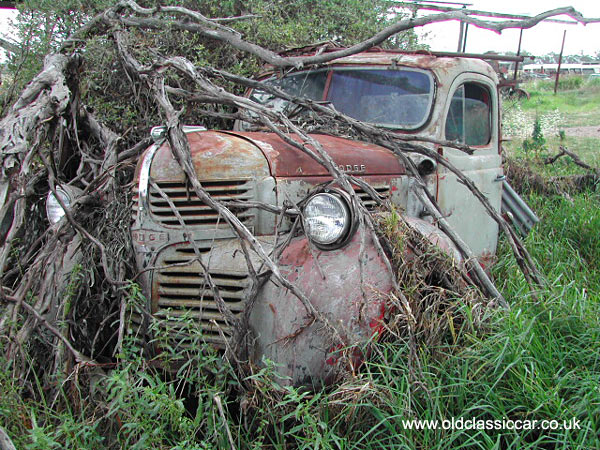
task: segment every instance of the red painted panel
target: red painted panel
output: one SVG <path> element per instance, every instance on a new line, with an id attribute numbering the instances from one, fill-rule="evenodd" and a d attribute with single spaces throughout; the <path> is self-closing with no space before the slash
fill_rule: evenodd
<path id="1" fill-rule="evenodd" d="M 365 175 L 404 174 L 406 170 L 394 154 L 385 148 L 373 144 L 325 135 L 310 135 L 323 146 L 323 148 L 338 166 L 343 166 L 344 171 L 352 174 Z M 292 145 L 285 142 L 274 133 L 256 132 L 227 133 L 243 137 L 255 143 L 263 152 L 269 161 L 273 176 L 284 177 L 324 176 L 329 174 L 325 168 L 308 155 Z M 296 141 L 300 142 L 299 138 L 293 134 L 289 136 Z"/>
<path id="2" fill-rule="evenodd" d="M 391 277 L 370 238 L 366 236 L 364 255 L 366 259 L 361 271 L 360 263 L 361 233 L 359 229 L 351 242 L 342 249 L 331 251 L 311 250 L 305 238 L 295 238 L 281 255 L 280 264 L 283 274 L 301 289 L 313 306 L 333 324 L 344 339 L 343 344 L 336 340 L 324 324 L 312 318 L 301 301 L 286 289 L 271 281 L 266 284 L 261 292 L 252 312 L 251 325 L 257 339 L 257 355 L 270 359 L 279 365 L 278 372 L 285 377 L 289 377 L 288 383 L 306 385 L 332 382 L 346 363 L 351 362 L 354 368 L 361 360 L 362 350 L 376 331 L 380 331 L 388 293 L 392 288 Z M 350 348 L 350 359 L 340 358 L 340 349 Z M 361 290 L 361 277 L 364 283 Z"/>

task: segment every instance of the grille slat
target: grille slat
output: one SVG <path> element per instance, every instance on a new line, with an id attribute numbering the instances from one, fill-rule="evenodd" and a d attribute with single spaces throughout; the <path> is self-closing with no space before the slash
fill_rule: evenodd
<path id="1" fill-rule="evenodd" d="M 184 223 L 188 226 L 193 226 L 210 225 L 213 227 L 219 225 L 219 227 L 225 227 L 226 223 L 225 219 L 218 220 L 211 218 L 201 218 L 193 217 L 191 218 L 184 218 Z M 180 223 L 178 219 L 164 219 L 159 221 L 164 225 L 171 227 L 179 227 Z M 241 220 L 247 227 L 252 226 L 254 222 L 251 217 Z"/>
<path id="2" fill-rule="evenodd" d="M 212 321 L 222 325 L 224 335 L 229 337 L 231 330 L 225 326 L 223 317 L 218 307 L 210 287 L 206 284 L 203 270 L 199 262 L 189 262 L 194 256 L 194 251 L 192 245 L 186 244 L 166 249 L 159 255 L 157 262 L 158 267 L 168 264 L 179 263 L 190 264 L 165 268 L 155 272 L 153 291 L 157 297 L 154 308 L 153 315 L 160 319 L 183 317 L 187 315 L 197 321 L 202 330 L 203 334 L 207 334 L 213 344 L 224 345 L 225 343 Z M 209 270 L 211 278 L 228 308 L 235 314 L 239 314 L 243 311 L 245 299 L 251 286 L 251 279 L 247 273 L 229 271 L 225 268 Z M 162 324 L 177 327 L 177 321 L 167 321 Z M 183 338 L 174 335 L 175 341 Z"/>
<path id="3" fill-rule="evenodd" d="M 226 327 L 223 321 L 223 316 L 217 311 L 201 310 L 203 311 L 195 310 L 189 310 L 181 311 L 170 309 L 169 310 L 165 310 L 155 313 L 155 317 L 161 319 L 178 318 L 187 317 L 197 319 L 201 319 L 201 327 L 206 328 L 211 327 L 216 328 L 211 321 L 214 320 L 219 325 Z"/>
<path id="4" fill-rule="evenodd" d="M 377 201 L 372 198 L 368 193 L 359 187 L 355 187 L 355 191 L 358 196 L 368 210 L 374 210 L 378 205 Z M 373 188 L 382 199 L 384 201 L 390 197 L 390 185 L 374 187 Z"/>
<path id="5" fill-rule="evenodd" d="M 217 213 L 211 209 L 207 209 L 199 211 L 189 210 L 183 210 L 177 207 L 179 213 L 185 221 L 186 217 L 210 218 L 214 218 L 219 217 Z M 153 213 L 161 218 L 175 216 L 173 212 L 170 208 L 166 208 L 158 210 L 154 209 Z M 241 213 L 236 213 L 236 216 L 241 219 L 242 218 L 246 218 L 253 217 L 255 214 L 248 212 L 243 212 Z M 220 220 L 224 222 L 224 219 Z M 235 213 L 235 209 L 233 212 Z"/>
<path id="6" fill-rule="evenodd" d="M 247 194 L 248 189 L 239 189 L 235 188 L 230 190 L 222 190 L 214 191 L 208 190 L 208 193 L 213 197 L 219 199 L 225 200 L 229 199 L 244 198 Z M 169 198 L 174 199 L 178 199 L 185 200 L 196 196 L 195 191 L 175 190 L 163 190 L 163 194 L 164 192 Z M 163 198 L 158 191 L 153 191 L 149 194 L 153 197 L 157 199 L 163 199 Z"/>
<path id="7" fill-rule="evenodd" d="M 245 192 L 234 194 L 236 193 L 226 193 L 218 195 L 210 195 L 217 200 L 226 201 L 230 200 L 235 201 L 239 199 L 243 200 L 252 198 L 252 194 L 246 191 Z M 176 204 L 179 202 L 185 203 L 189 203 L 190 201 L 194 201 L 199 204 L 204 205 L 204 204 L 197 196 L 193 195 L 188 196 L 186 193 L 182 193 L 177 195 L 173 194 L 166 195 L 168 198 Z M 151 193 L 151 201 L 156 204 L 160 204 L 169 205 L 164 198 L 158 194 Z"/>
<path id="8" fill-rule="evenodd" d="M 190 210 L 191 211 L 207 211 L 214 212 L 210 206 L 206 205 L 200 200 L 186 200 L 188 199 L 175 200 L 171 199 L 176 208 L 181 212 L 182 211 Z M 152 201 L 153 210 L 151 211 L 154 213 L 162 211 L 172 212 L 169 204 L 165 201 Z M 251 196 L 248 195 L 246 196 L 235 199 L 241 201 L 251 200 Z M 238 206 L 232 206 L 232 208 L 236 208 Z M 215 199 L 219 200 L 218 198 Z"/>
<path id="9" fill-rule="evenodd" d="M 201 180 L 201 184 L 204 189 L 208 191 L 213 190 L 229 190 L 250 184 L 250 180 L 215 180 L 211 181 Z M 177 181 L 171 182 L 164 181 L 158 183 L 162 190 L 167 191 L 194 191 L 191 187 L 186 186 L 186 183 Z"/>
<path id="10" fill-rule="evenodd" d="M 159 295 L 163 296 L 174 295 L 179 295 L 183 297 L 198 298 L 198 303 L 200 303 L 202 298 L 213 298 L 212 290 L 208 289 L 199 289 L 201 288 L 182 284 L 169 286 L 161 284 L 159 288 Z M 220 287 L 219 292 L 222 298 L 243 300 L 244 296 L 244 292 L 237 292 L 227 291 Z"/>
<path id="11" fill-rule="evenodd" d="M 174 205 L 186 226 L 219 226 L 226 227 L 227 223 L 217 212 L 207 205 L 183 182 L 158 182 L 157 185 Z M 242 202 L 254 199 L 253 183 L 248 180 L 228 180 L 224 181 L 201 181 L 203 187 L 216 201 L 238 201 Z M 149 194 L 150 211 L 156 221 L 163 225 L 173 227 L 180 227 L 181 225 L 176 215 L 168 203 L 157 189 L 151 187 Z M 254 209 L 247 207 L 236 207 L 231 209 L 246 226 L 253 226 L 256 214 Z"/>
<path id="12" fill-rule="evenodd" d="M 192 258 L 194 258 L 196 255 L 194 248 L 190 247 L 188 252 L 181 252 L 185 255 L 183 260 L 176 256 L 174 259 L 166 259 L 162 262 L 166 265 L 177 264 L 191 264 Z M 205 254 L 210 253 L 212 247 L 206 245 L 206 241 L 202 243 L 197 243 L 197 247 L 199 254 Z M 170 270 L 178 270 L 177 267 L 165 267 L 160 270 L 166 273 Z"/>
<path id="13" fill-rule="evenodd" d="M 216 325 L 209 321 L 205 321 L 203 320 L 196 324 L 204 333 L 210 334 L 214 334 L 215 336 L 219 336 L 219 328 L 226 335 L 231 335 L 232 328 L 221 321 L 216 321 Z M 176 320 L 170 320 L 161 318 L 161 321 L 166 325 L 175 333 L 182 329 L 186 330 L 188 328 L 183 324 Z M 172 314 L 171 317 L 177 317 Z M 223 342 L 222 340 L 219 341 Z"/>
<path id="14" fill-rule="evenodd" d="M 205 278 L 197 268 L 194 272 L 194 267 L 190 267 L 189 270 L 175 273 L 162 273 L 160 277 L 161 281 L 161 284 L 178 283 L 191 284 L 199 286 L 205 285 Z M 249 282 L 246 278 L 243 280 L 239 280 L 234 278 L 230 279 L 221 277 L 217 274 L 211 274 L 211 278 L 213 282 L 217 287 L 225 289 L 229 287 L 240 289 L 246 288 L 249 284 Z M 177 268 L 180 269 L 186 268 L 186 266 L 182 266 Z"/>
<path id="15" fill-rule="evenodd" d="M 159 300 L 158 305 L 163 308 L 184 308 L 187 310 L 200 310 L 200 307 L 202 311 L 219 311 L 217 304 L 212 298 L 204 298 L 201 303 L 201 307 L 199 300 L 186 298 L 178 299 L 164 296 Z M 228 302 L 224 299 L 226 304 L 231 311 L 236 312 L 243 311 L 243 302 Z"/>

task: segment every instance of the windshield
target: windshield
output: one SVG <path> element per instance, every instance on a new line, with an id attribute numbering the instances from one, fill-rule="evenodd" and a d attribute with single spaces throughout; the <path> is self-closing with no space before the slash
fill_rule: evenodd
<path id="1" fill-rule="evenodd" d="M 323 100 L 323 95 L 325 88 L 327 77 L 327 73 L 324 69 L 320 71 L 305 72 L 289 75 L 279 79 L 273 78 L 264 81 L 265 83 L 278 88 L 295 97 L 301 97 L 317 101 Z M 250 98 L 255 101 L 278 111 L 282 111 L 290 104 L 286 101 L 259 90 L 254 90 Z"/>
<path id="2" fill-rule="evenodd" d="M 296 73 L 279 79 L 273 78 L 266 81 L 292 95 L 307 98 L 312 100 L 329 102 L 339 111 L 359 120 L 387 127 L 410 130 L 419 128 L 427 121 L 433 99 L 433 79 L 430 73 L 414 69 L 353 68 L 341 67 L 332 71 L 324 70 Z M 289 105 L 285 101 L 260 91 L 256 91 L 250 96 L 253 100 L 279 111 L 283 110 Z"/>

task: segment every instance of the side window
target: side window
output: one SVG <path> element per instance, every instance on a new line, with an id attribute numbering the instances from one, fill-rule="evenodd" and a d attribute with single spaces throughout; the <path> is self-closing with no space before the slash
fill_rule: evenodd
<path id="1" fill-rule="evenodd" d="M 484 86 L 474 83 L 463 83 L 455 92 L 452 98 L 445 126 L 445 134 L 446 140 L 455 141 L 472 146 L 479 146 L 489 144 L 491 137 L 491 126 L 492 120 L 491 111 L 491 98 L 489 90 Z"/>

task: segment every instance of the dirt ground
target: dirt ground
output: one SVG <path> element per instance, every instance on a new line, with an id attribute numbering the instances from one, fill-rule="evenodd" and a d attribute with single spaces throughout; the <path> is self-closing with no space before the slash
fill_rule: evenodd
<path id="1" fill-rule="evenodd" d="M 580 137 L 585 137 L 600 138 L 600 125 L 595 125 L 593 126 L 586 126 L 566 128 L 565 132 L 567 136 Z"/>

